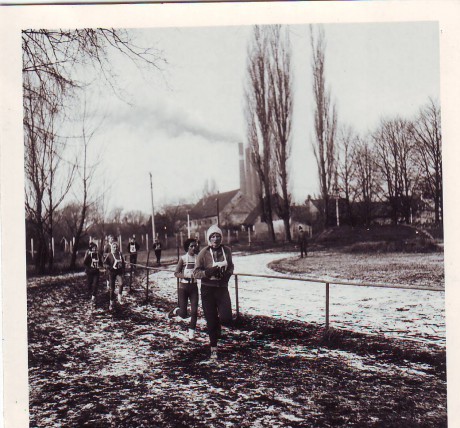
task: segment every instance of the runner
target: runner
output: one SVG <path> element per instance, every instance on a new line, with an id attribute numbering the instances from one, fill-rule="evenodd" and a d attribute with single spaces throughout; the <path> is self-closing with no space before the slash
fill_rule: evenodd
<path id="1" fill-rule="evenodd" d="M 231 327 L 232 323 L 232 315 L 231 302 L 228 287 L 228 281 L 233 273 L 234 267 L 230 248 L 222 245 L 222 230 L 216 225 L 212 225 L 208 230 L 206 234 L 208 245 L 199 252 L 196 261 L 196 267 L 193 276 L 198 279 L 201 279 L 201 296 L 204 315 L 207 323 L 207 327 L 210 340 L 211 354 L 211 360 L 217 360 L 217 347 L 218 339 L 221 334 L 221 326 Z"/>
<path id="2" fill-rule="evenodd" d="M 140 246 L 136 241 L 135 239 L 135 235 L 133 235 L 129 240 L 128 248 L 127 249 L 130 256 L 130 265 L 131 269 L 136 269 L 137 257 L 137 256 Z"/>
<path id="3" fill-rule="evenodd" d="M 97 243 L 91 242 L 90 241 L 89 248 L 85 254 L 83 263 L 85 267 L 85 270 L 87 277 L 88 292 L 91 296 L 91 301 L 95 306 L 96 302 L 96 298 L 99 281 L 100 273 L 99 269 L 102 267 L 102 259 L 98 251 Z"/>
<path id="4" fill-rule="evenodd" d="M 114 243 L 114 239 L 113 235 L 108 235 L 107 239 L 106 239 L 103 251 L 103 263 L 105 264 L 107 257 L 111 252 L 111 248 L 113 241 Z M 108 269 L 106 271 L 106 282 L 107 290 L 111 289 L 110 288 L 110 273 Z"/>
<path id="5" fill-rule="evenodd" d="M 109 293 L 110 304 L 109 305 L 109 310 L 113 310 L 113 303 L 115 299 L 115 286 L 117 277 L 119 281 L 118 294 L 118 300 L 119 304 L 122 304 L 122 295 L 124 283 L 124 278 L 125 262 L 123 256 L 119 250 L 118 243 L 114 241 L 111 247 L 111 252 L 107 256 L 104 263 L 109 271 L 110 286 Z"/>
<path id="6" fill-rule="evenodd" d="M 198 305 L 199 296 L 198 291 L 197 280 L 192 277 L 195 266 L 195 255 L 197 244 L 194 239 L 187 239 L 184 244 L 184 250 L 187 252 L 180 258 L 175 271 L 175 277 L 180 278 L 178 293 L 179 306 L 168 313 L 170 318 L 177 315 L 183 319 L 187 318 L 187 314 L 188 300 L 190 300 L 191 312 L 191 316 L 188 334 L 190 340 L 194 339 L 197 321 Z"/>

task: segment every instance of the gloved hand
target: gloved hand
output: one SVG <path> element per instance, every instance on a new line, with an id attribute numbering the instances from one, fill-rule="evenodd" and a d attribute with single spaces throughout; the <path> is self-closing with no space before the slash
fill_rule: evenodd
<path id="1" fill-rule="evenodd" d="M 221 271 L 219 267 L 215 266 L 213 267 L 212 267 L 205 269 L 205 274 L 207 278 L 216 277 L 216 278 L 220 278 L 221 274 Z"/>
<path id="2" fill-rule="evenodd" d="M 228 271 L 226 271 L 222 276 L 221 278 L 223 283 L 227 283 L 227 285 L 232 275 L 233 274 Z"/>

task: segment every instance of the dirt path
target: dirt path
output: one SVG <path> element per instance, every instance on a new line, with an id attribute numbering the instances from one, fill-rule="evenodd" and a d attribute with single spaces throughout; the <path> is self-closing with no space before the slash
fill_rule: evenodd
<path id="1" fill-rule="evenodd" d="M 220 352 L 220 363 L 217 367 L 203 364 L 209 353 L 203 322 L 198 324 L 198 341 L 184 341 L 185 324 L 170 322 L 165 316 L 172 302 L 154 296 L 149 305 L 144 305 L 144 290 L 138 285 L 123 305 L 110 314 L 105 290 L 98 298 L 99 309 L 91 309 L 85 293 L 84 277 L 63 278 L 52 284 L 28 288 L 29 340 L 30 426 L 49 427 L 73 426 L 104 427 L 256 427 L 402 426 L 446 426 L 446 398 L 445 351 L 439 347 L 332 330 L 328 335 L 312 325 L 257 316 L 241 318 L 236 329 L 228 332 Z"/>

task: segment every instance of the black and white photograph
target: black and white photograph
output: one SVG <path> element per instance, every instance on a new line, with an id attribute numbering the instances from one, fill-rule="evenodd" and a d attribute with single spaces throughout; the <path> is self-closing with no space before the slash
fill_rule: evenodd
<path id="1" fill-rule="evenodd" d="M 1 10 L 2 31 L 1 189 L 4 427 L 455 427 L 455 392 L 458 308 L 456 258 L 458 208 L 454 200 L 458 153 L 455 147 L 460 41 L 454 18 L 458 2 L 383 2 L 272 2 L 253 4 L 151 4 L 6 7 Z"/>

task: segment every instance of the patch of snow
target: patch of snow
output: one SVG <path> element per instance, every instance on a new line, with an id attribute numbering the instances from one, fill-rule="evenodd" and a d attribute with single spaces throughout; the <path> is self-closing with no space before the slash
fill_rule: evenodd
<path id="1" fill-rule="evenodd" d="M 445 293 L 437 291 L 414 290 L 330 284 L 330 326 L 361 332 L 379 334 L 431 343 L 445 347 L 446 328 L 445 323 Z M 317 324 L 325 324 L 325 285 L 320 283 L 281 279 L 241 276 L 238 276 L 239 312 L 254 315 L 262 315 Z M 272 261 L 292 257 L 292 253 L 272 253 L 241 256 L 234 255 L 235 273 L 241 273 L 282 276 L 266 266 Z M 153 275 L 155 283 L 155 294 L 176 302 L 177 296 L 176 279 L 171 272 L 159 271 Z M 236 311 L 235 292 L 235 284 L 232 278 L 229 287 L 234 312 Z"/>

